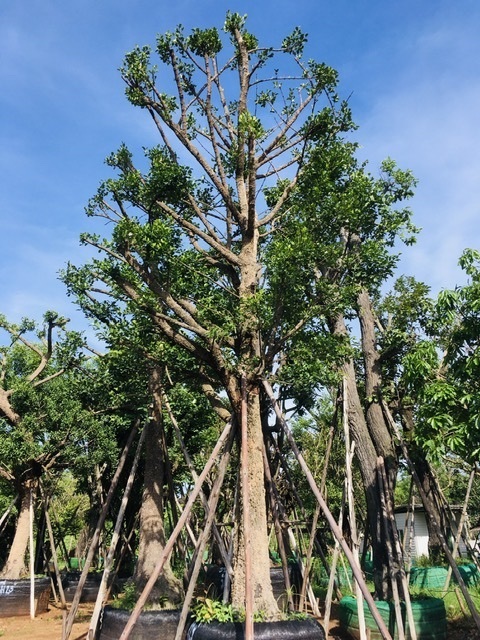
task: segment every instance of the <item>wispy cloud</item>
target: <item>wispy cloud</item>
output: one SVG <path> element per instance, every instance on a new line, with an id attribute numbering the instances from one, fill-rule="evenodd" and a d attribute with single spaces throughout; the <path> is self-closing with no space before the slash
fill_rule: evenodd
<path id="1" fill-rule="evenodd" d="M 364 115 L 359 137 L 364 143 L 364 155 L 378 163 L 383 157 L 392 156 L 401 166 L 410 168 L 419 180 L 417 194 L 412 203 L 416 221 L 423 229 L 416 248 L 405 250 L 402 268 L 431 284 L 434 290 L 454 286 L 460 276 L 456 261 L 466 246 L 480 246 L 480 229 L 476 223 L 480 212 L 480 129 L 478 125 L 478 114 L 480 110 L 480 92 L 479 71 L 480 47 L 466 15 L 462 23 L 441 22 L 426 23 L 415 39 L 399 43 L 398 55 L 403 61 L 401 73 L 377 86 L 377 92 L 372 95 L 372 106 Z"/>
<path id="2" fill-rule="evenodd" d="M 86 252 L 78 247 L 78 233 L 88 225 L 82 210 L 100 180 L 108 175 L 102 159 L 124 140 L 138 152 L 142 146 L 159 142 L 145 113 L 128 105 L 118 70 L 125 52 L 137 44 L 154 44 L 156 33 L 174 28 L 181 21 L 188 27 L 223 23 L 228 0 L 181 0 L 168 8 L 153 0 L 31 0 L 27 3 L 3 3 L 0 12 L 0 230 L 5 241 L 0 262 L 1 312 L 41 317 L 46 308 L 70 306 L 56 275 L 68 259 L 83 263 Z M 323 3 L 302 3 L 292 17 L 291 4 L 285 0 L 259 3 L 246 0 L 242 12 L 250 14 L 251 23 L 266 44 L 281 39 L 298 21 L 310 35 L 309 54 L 342 68 L 343 90 L 353 93 L 354 118 L 362 125 L 357 135 L 373 172 L 384 157 L 391 156 L 403 167 L 411 168 L 420 181 L 413 205 L 416 223 L 424 229 L 416 247 L 404 249 L 402 269 L 430 283 L 434 289 L 454 285 L 460 276 L 455 264 L 464 246 L 480 246 L 480 231 L 477 223 L 480 204 L 480 133 L 477 120 L 480 109 L 480 5 L 472 0 L 415 2 L 407 0 L 401 5 L 375 0 L 367 4 L 341 0 L 327 9 Z"/>

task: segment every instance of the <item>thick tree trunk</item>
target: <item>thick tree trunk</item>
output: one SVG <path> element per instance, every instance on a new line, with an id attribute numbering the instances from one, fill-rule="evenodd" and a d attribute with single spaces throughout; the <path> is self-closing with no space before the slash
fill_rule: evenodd
<path id="1" fill-rule="evenodd" d="M 346 384 L 348 421 L 352 438 L 355 442 L 355 454 L 358 461 L 364 488 L 367 506 L 367 515 L 373 553 L 375 596 L 380 599 L 387 599 L 390 593 L 388 577 L 388 561 L 385 540 L 385 532 L 382 519 L 379 484 L 376 467 L 377 453 L 374 442 L 368 427 L 363 406 L 358 391 L 356 376 L 353 360 L 349 358 L 340 368 Z M 343 317 L 338 316 L 332 324 L 332 330 L 337 335 L 346 336 L 347 332 Z"/>
<path id="2" fill-rule="evenodd" d="M 15 580 L 25 577 L 27 573 L 25 558 L 29 537 L 30 501 L 35 499 L 38 487 L 38 482 L 37 478 L 29 478 L 18 484 L 19 502 L 19 510 L 14 538 L 10 550 L 9 555 L 0 576 L 4 579 L 10 579 Z"/>
<path id="3" fill-rule="evenodd" d="M 137 589 L 140 593 L 150 577 L 165 546 L 164 513 L 164 496 L 165 458 L 161 390 L 161 374 L 158 369 L 154 369 L 151 375 L 151 389 L 153 397 L 153 409 L 151 419 L 146 426 L 144 487 L 142 503 L 140 513 L 140 525 L 138 555 L 134 578 Z M 183 600 L 183 589 L 180 581 L 173 573 L 168 560 L 165 567 L 149 597 L 149 604 L 157 606 L 176 606 Z"/>
<path id="4" fill-rule="evenodd" d="M 436 484 L 431 472 L 430 466 L 423 453 L 414 447 L 410 452 L 411 460 L 416 471 L 424 493 L 424 499 L 428 504 L 424 504 L 426 520 L 429 538 L 428 542 L 429 556 L 434 564 L 442 564 L 446 563 L 446 558 L 441 540 L 439 536 L 439 529 L 432 522 L 432 514 L 441 531 L 446 531 L 448 527 L 447 520 L 443 511 L 439 507 L 436 497 Z"/>
<path id="5" fill-rule="evenodd" d="M 366 418 L 368 426 L 377 454 L 384 459 L 390 489 L 392 493 L 395 486 L 398 466 L 398 461 L 392 437 L 379 400 L 382 394 L 382 379 L 380 359 L 380 355 L 377 349 L 375 331 L 375 319 L 370 298 L 366 291 L 362 291 L 357 297 L 358 313 L 361 331 L 361 341 L 364 364 L 366 407 Z"/>
<path id="6" fill-rule="evenodd" d="M 254 610 L 264 612 L 268 619 L 278 618 L 279 612 L 278 606 L 273 594 L 270 576 L 269 541 L 268 537 L 263 455 L 263 438 L 258 387 L 249 387 L 247 406 L 247 420 L 248 478 L 249 488 L 248 492 L 250 519 L 248 524 L 250 531 L 250 552 L 253 559 L 253 567 L 250 587 L 253 592 Z M 235 608 L 244 609 L 246 600 L 245 559 L 245 539 L 243 525 L 243 511 L 239 500 L 239 507 L 236 516 L 236 532 L 234 562 L 234 578 L 232 584 L 232 603 Z"/>

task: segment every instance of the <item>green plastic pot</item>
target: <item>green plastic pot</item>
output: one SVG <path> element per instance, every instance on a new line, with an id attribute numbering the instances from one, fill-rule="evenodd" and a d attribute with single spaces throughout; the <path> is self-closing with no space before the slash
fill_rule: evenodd
<path id="1" fill-rule="evenodd" d="M 443 600 L 436 598 L 425 598 L 412 601 L 412 610 L 417 640 L 445 640 L 447 636 L 446 612 Z M 359 624 L 356 598 L 347 595 L 340 601 L 339 610 L 340 627 L 356 638 L 360 638 Z M 393 638 L 398 638 L 398 634 L 394 606 L 393 602 L 376 601 L 377 608 L 389 631 Z M 366 627 L 371 630 L 370 635 L 372 640 L 381 640 L 381 634 L 365 600 L 363 606 L 364 610 Z M 406 618 L 405 606 L 402 601 L 401 606 L 403 623 L 405 630 L 406 640 L 410 640 L 411 636 Z"/>
<path id="2" fill-rule="evenodd" d="M 442 591 L 445 585 L 447 576 L 447 567 L 433 566 L 435 567 L 412 567 L 410 574 L 410 584 L 415 586 L 421 589 L 437 591 Z"/>

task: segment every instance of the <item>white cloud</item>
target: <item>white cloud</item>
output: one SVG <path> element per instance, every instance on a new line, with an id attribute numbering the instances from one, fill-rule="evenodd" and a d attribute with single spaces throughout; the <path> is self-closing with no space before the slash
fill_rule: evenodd
<path id="1" fill-rule="evenodd" d="M 373 161 L 371 170 L 386 156 L 392 156 L 402 168 L 410 168 L 419 181 L 416 195 L 411 204 L 415 214 L 414 221 L 424 229 L 415 248 L 404 248 L 402 268 L 431 284 L 434 290 L 454 286 L 460 277 L 457 261 L 463 249 L 468 246 L 480 247 L 480 228 L 477 223 L 480 211 L 480 129 L 478 125 L 478 115 L 480 111 L 480 82 L 477 65 L 480 58 L 480 47 L 477 36 L 472 33 L 466 15 L 464 24 L 437 24 L 422 33 L 413 41 L 399 44 L 403 67 L 400 75 L 384 83 L 383 87 L 377 82 L 377 92 L 371 96 L 373 106 L 362 122 L 358 138 L 365 144 L 361 154 Z"/>

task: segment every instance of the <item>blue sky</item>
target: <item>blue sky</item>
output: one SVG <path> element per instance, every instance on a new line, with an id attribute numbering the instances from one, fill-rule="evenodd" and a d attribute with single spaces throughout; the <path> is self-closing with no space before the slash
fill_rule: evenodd
<path id="1" fill-rule="evenodd" d="M 69 259 L 77 265 L 86 259 L 85 249 L 79 247 L 78 236 L 91 224 L 82 211 L 101 180 L 109 175 L 103 159 L 123 141 L 135 151 L 153 142 L 151 124 L 146 114 L 128 105 L 118 70 L 125 53 L 138 44 L 153 44 L 156 35 L 183 23 L 187 30 L 196 26 L 222 26 L 227 9 L 248 15 L 248 27 L 267 45 L 278 43 L 297 25 L 310 35 L 306 54 L 336 68 L 340 74 L 340 92 L 345 97 L 352 94 L 350 102 L 359 129 L 356 136 L 374 174 L 382 158 L 392 156 L 402 168 L 410 168 L 419 180 L 417 194 L 411 203 L 415 223 L 423 229 L 415 248 L 405 248 L 400 271 L 426 281 L 435 292 L 462 280 L 456 262 L 464 247 L 480 248 L 480 128 L 480 3 L 476 0 L 361 0 L 311 1 L 261 0 L 232 3 L 221 0 L 179 0 L 169 3 L 155 0 L 2 0 L 0 10 L 0 222 L 2 245 L 0 256 L 0 312 L 14 322 L 24 316 L 40 319 L 46 309 L 55 309 L 71 317 L 74 328 L 83 326 L 56 275 Z"/>

